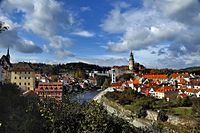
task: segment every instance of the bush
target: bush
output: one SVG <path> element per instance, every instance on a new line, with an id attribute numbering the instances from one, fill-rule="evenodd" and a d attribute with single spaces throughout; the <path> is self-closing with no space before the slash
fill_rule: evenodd
<path id="1" fill-rule="evenodd" d="M 135 114 L 136 112 L 136 117 L 139 118 L 145 118 L 147 115 L 147 113 L 146 109 L 142 106 L 140 106 L 137 110 L 136 108 Z"/>
<path id="2" fill-rule="evenodd" d="M 162 110 L 160 110 L 157 117 L 157 120 L 160 121 L 164 122 L 168 120 L 168 115 L 167 117 L 166 111 Z"/>

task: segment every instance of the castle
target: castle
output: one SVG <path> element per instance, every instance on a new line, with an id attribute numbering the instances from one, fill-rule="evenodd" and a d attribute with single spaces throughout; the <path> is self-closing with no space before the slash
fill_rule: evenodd
<path id="1" fill-rule="evenodd" d="M 145 70 L 145 67 L 144 66 L 140 64 L 135 62 L 134 57 L 132 50 L 131 51 L 130 53 L 128 65 L 122 66 L 113 66 L 111 72 L 112 79 L 112 83 L 115 83 L 116 81 L 116 77 L 124 74 L 129 74 L 127 73 L 132 74 L 137 73 Z"/>

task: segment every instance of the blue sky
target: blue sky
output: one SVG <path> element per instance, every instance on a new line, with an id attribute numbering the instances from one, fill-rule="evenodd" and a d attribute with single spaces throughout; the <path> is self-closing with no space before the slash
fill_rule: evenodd
<path id="1" fill-rule="evenodd" d="M 51 63 L 64 63 L 81 61 L 105 66 L 122 65 L 127 65 L 130 50 L 133 50 L 136 62 L 143 64 L 147 67 L 160 68 L 180 68 L 200 65 L 200 41 L 199 37 L 200 29 L 200 5 L 199 0 L 168 0 L 91 0 L 6 0 L 2 0 L 0 4 L 0 20 L 10 27 L 9 31 L 4 32 L 0 34 L 0 54 L 6 54 L 6 48 L 10 46 L 12 62 L 25 61 Z"/>

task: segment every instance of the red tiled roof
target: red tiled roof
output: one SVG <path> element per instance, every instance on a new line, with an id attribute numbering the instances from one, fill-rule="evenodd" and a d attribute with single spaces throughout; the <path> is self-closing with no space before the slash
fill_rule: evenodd
<path id="1" fill-rule="evenodd" d="M 178 84 L 182 84 L 182 85 L 187 83 L 187 82 L 184 78 L 180 78 L 180 82 L 179 80 Z"/>
<path id="2" fill-rule="evenodd" d="M 165 87 L 161 87 L 156 90 L 156 92 L 164 93 L 165 92 L 172 91 L 176 91 L 173 87 L 169 86 L 163 86 Z"/>
<path id="3" fill-rule="evenodd" d="M 189 82 L 189 86 L 190 85 L 196 86 L 194 85 L 199 86 L 200 86 L 200 80 L 193 80 Z"/>
<path id="4" fill-rule="evenodd" d="M 139 85 L 139 80 L 138 79 L 135 79 L 127 81 L 128 85 L 129 84 Z"/>
<path id="5" fill-rule="evenodd" d="M 145 75 L 142 77 L 149 79 L 166 79 L 167 77 L 168 76 L 164 74 L 160 75 L 148 74 L 150 75 Z"/>
<path id="6" fill-rule="evenodd" d="M 184 93 L 183 94 L 179 94 L 179 96 L 183 98 L 188 97 L 188 95 Z"/>
<path id="7" fill-rule="evenodd" d="M 121 87 L 123 83 L 124 82 L 118 82 L 116 83 L 112 83 L 111 85 L 112 87 L 117 89 L 121 88 Z"/>
<path id="8" fill-rule="evenodd" d="M 184 73 L 180 74 L 178 73 L 174 73 L 170 75 L 171 78 L 184 77 L 188 77 L 189 75 L 189 73 Z"/>
<path id="9" fill-rule="evenodd" d="M 196 89 L 187 89 L 184 91 L 191 93 L 198 93 L 198 90 Z"/>

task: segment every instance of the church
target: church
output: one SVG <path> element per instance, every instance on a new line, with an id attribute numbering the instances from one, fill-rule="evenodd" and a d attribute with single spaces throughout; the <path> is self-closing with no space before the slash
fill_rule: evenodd
<path id="1" fill-rule="evenodd" d="M 10 76 L 11 78 L 10 74 L 10 71 L 12 67 L 12 65 L 10 61 L 10 57 L 9 48 L 7 50 L 7 54 L 2 56 L 0 60 L 0 82 L 5 81 L 10 81 Z"/>

